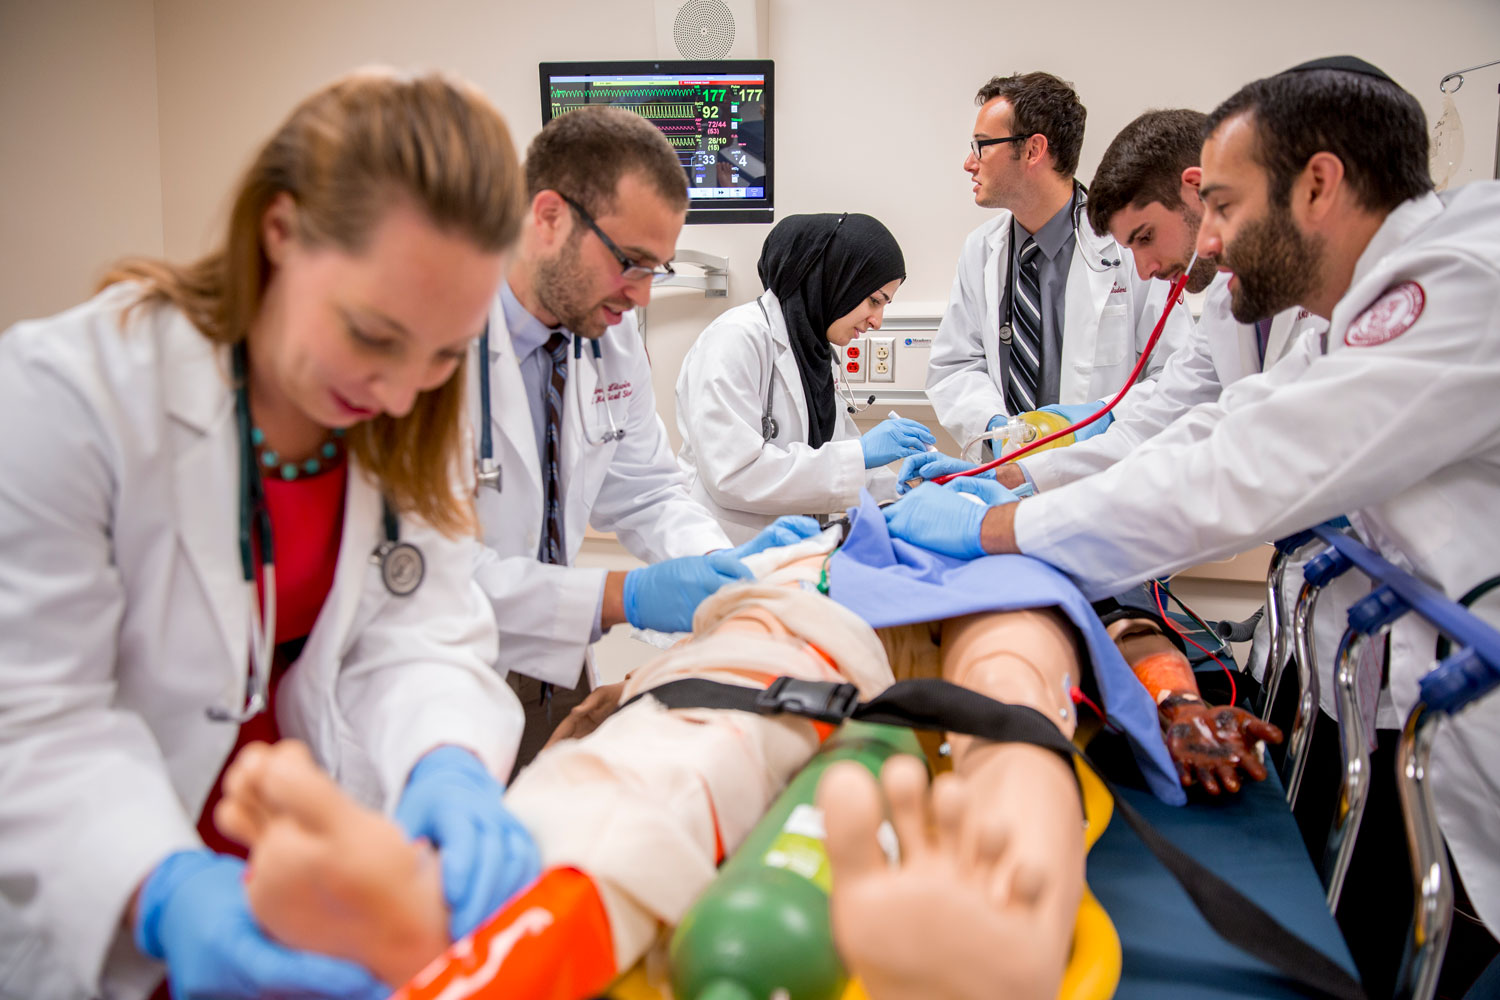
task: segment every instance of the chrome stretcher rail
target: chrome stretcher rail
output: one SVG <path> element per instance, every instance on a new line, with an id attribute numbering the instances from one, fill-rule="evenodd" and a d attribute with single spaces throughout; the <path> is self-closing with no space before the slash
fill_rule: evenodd
<path id="1" fill-rule="evenodd" d="M 1325 524 L 1281 544 L 1301 546 L 1314 536 L 1329 547 L 1307 565 L 1307 580 L 1321 585 L 1355 567 L 1377 586 L 1349 610 L 1349 626 L 1341 640 L 1336 677 L 1344 777 L 1324 859 L 1324 874 L 1330 907 L 1336 906 L 1352 852 L 1368 791 L 1369 756 L 1356 667 L 1363 647 L 1407 613 L 1416 613 L 1447 638 L 1455 651 L 1444 657 L 1419 681 L 1419 699 L 1405 721 L 1398 750 L 1397 781 L 1413 868 L 1414 908 L 1396 994 L 1398 1000 L 1429 1000 L 1433 996 L 1451 926 L 1453 892 L 1447 854 L 1432 800 L 1430 754 L 1443 719 L 1500 687 L 1500 631 L 1339 530 Z"/>

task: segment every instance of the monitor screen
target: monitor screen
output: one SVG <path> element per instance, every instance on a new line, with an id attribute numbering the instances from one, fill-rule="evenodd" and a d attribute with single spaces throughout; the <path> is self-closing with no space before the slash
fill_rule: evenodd
<path id="1" fill-rule="evenodd" d="M 676 149 L 687 178 L 690 198 L 689 223 L 771 222 L 773 203 L 772 107 L 774 90 L 773 63 L 768 59 L 706 62 L 553 62 L 539 64 L 543 124 L 588 104 L 621 105 L 652 122 Z"/>

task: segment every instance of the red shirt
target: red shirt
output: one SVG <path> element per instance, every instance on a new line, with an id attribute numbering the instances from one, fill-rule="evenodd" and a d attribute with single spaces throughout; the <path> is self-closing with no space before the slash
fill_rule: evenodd
<path id="1" fill-rule="evenodd" d="M 276 694 L 283 676 L 291 669 L 322 608 L 333 581 L 340 546 L 348 463 L 342 460 L 334 468 L 319 474 L 290 481 L 268 477 L 263 481 L 271 524 L 276 576 L 276 620 L 275 649 L 267 710 L 241 725 L 236 743 L 226 762 L 225 769 L 243 746 L 252 741 L 275 742 L 280 736 L 275 717 Z M 222 796 L 222 770 L 199 817 L 198 830 L 205 844 L 215 851 L 245 857 L 246 849 L 221 835 L 212 822 L 213 809 Z M 257 584 L 264 607 L 263 581 L 257 564 Z"/>

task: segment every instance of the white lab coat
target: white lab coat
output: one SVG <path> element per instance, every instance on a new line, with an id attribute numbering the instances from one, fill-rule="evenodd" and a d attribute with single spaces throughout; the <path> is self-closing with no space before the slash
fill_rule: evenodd
<path id="1" fill-rule="evenodd" d="M 933 342 L 926 387 L 939 420 L 961 447 L 985 431 L 993 415 L 1006 413 L 1002 388 L 1009 361 L 1009 346 L 999 344 L 1000 311 L 1004 304 L 1006 277 L 1011 259 L 1011 212 L 1004 210 L 969 234 L 960 256 L 950 299 Z M 1164 307 L 1168 284 L 1138 278 L 1131 251 L 1079 224 L 1065 289 L 1065 329 L 1060 367 L 1059 403 L 1079 403 L 1111 396 L 1123 386 Z M 1170 316 L 1143 377 L 1153 379 L 1173 352 L 1187 342 L 1193 325 L 1187 310 L 1179 306 Z M 1131 394 L 1148 392 L 1150 386 L 1137 386 Z M 1118 260 L 1121 264 L 1103 267 L 1102 260 Z M 977 458 L 977 446 L 966 457 Z"/>
<path id="2" fill-rule="evenodd" d="M 1147 442 L 1198 403 L 1216 400 L 1224 388 L 1263 369 L 1253 324 L 1240 324 L 1231 316 L 1227 274 L 1220 274 L 1206 291 L 1202 311 L 1185 345 L 1168 357 L 1152 392 L 1138 395 L 1134 387 L 1114 411 L 1115 417 L 1106 432 L 1071 446 L 1041 452 L 1019 461 L 1039 489 L 1048 490 L 1109 467 Z M 1304 335 L 1318 336 L 1328 323 L 1298 307 L 1279 313 L 1272 321 L 1266 352 L 1267 368 L 1274 364 Z"/>
<path id="3" fill-rule="evenodd" d="M 502 476 L 500 492 L 481 487 L 477 500 L 485 544 L 475 575 L 491 602 L 500 634 L 502 667 L 569 688 L 576 686 L 590 645 L 598 633 L 598 611 L 606 569 L 573 567 L 587 525 L 614 534 L 629 552 L 648 563 L 728 547 L 730 543 L 709 512 L 690 498 L 655 407 L 649 363 L 632 314 L 606 331 L 601 340 L 603 385 L 586 342 L 579 358 L 570 349 L 568 383 L 564 390 L 560 469 L 567 566 L 544 565 L 537 557 L 544 521 L 544 485 L 526 390 L 498 295 L 490 311 L 489 362 L 494 456 Z M 580 409 L 590 438 L 597 443 L 610 428 L 606 405 L 625 438 L 600 444 L 588 444 L 579 423 Z M 482 421 L 476 382 L 470 395 L 475 427 Z M 475 364 L 476 379 L 486 366 Z"/>
<path id="4" fill-rule="evenodd" d="M 733 543 L 745 542 L 781 514 L 822 515 L 857 504 L 861 488 L 869 488 L 877 500 L 895 499 L 895 473 L 887 467 L 866 470 L 858 431 L 841 397 L 832 439 L 815 449 L 808 445 L 808 411 L 800 375 L 778 298 L 769 289 L 756 301 L 726 311 L 703 331 L 684 358 L 676 386 L 678 428 L 684 441 L 676 459 L 688 481 L 692 497 L 712 512 Z M 761 433 L 768 389 L 778 433 L 767 442 Z"/>
<path id="5" fill-rule="evenodd" d="M 136 287 L 118 284 L 68 313 L 11 328 L 0 339 L 0 572 L 0 886 L 0 997 L 144 997 L 162 976 L 161 966 L 138 955 L 122 927 L 126 904 L 144 877 L 170 852 L 198 846 L 196 819 L 236 739 L 237 726 L 207 719 L 209 705 L 243 706 L 247 684 L 249 608 L 238 551 L 238 441 L 226 349 L 213 346 L 173 307 L 139 307 L 122 332 L 119 316 Z M 308 742 L 316 758 L 354 797 L 376 807 L 392 808 L 411 766 L 430 748 L 451 742 L 472 749 L 500 776 L 511 768 L 522 724 L 520 705 L 492 670 L 498 647 L 491 615 L 470 574 L 474 540 L 449 540 L 410 516 L 401 518 L 402 535 L 426 556 L 426 580 L 409 598 L 390 596 L 369 556 L 383 534 L 379 493 L 355 466 L 350 473 L 335 581 L 299 660 L 278 690 L 280 731 Z"/>
<path id="6" fill-rule="evenodd" d="M 1021 502 L 1015 524 L 1019 547 L 1066 570 L 1093 596 L 1113 593 L 1145 578 L 1239 551 L 1252 542 L 1274 539 L 1346 512 L 1368 543 L 1454 599 L 1500 570 L 1500 307 L 1500 183 L 1475 182 L 1439 198 L 1429 193 L 1392 211 L 1358 262 L 1350 288 L 1334 310 L 1325 346 L 1307 337 L 1296 346 L 1314 353 L 1305 366 L 1284 364 L 1227 388 L 1217 403 L 1200 405 L 1158 437 L 1155 445 L 1095 476 Z M 1445 724 L 1433 752 L 1434 794 L 1442 827 L 1478 913 L 1493 931 L 1500 931 L 1500 852 L 1495 851 L 1495 831 L 1500 829 L 1500 700 L 1492 696 Z M 1391 630 L 1391 695 L 1380 708 L 1381 726 L 1397 724 L 1415 703 L 1417 680 L 1434 662 L 1434 633 L 1409 614 Z M 1347 347 L 1344 338 L 1352 322 L 1389 290 L 1409 280 L 1420 284 L 1426 304 L 1416 323 L 1401 335 L 1373 346 Z"/>

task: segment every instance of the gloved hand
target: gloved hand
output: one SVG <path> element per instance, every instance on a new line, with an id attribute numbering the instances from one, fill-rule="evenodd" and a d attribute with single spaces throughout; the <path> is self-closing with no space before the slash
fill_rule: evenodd
<path id="1" fill-rule="evenodd" d="M 904 494 L 914 487 L 906 485 L 910 480 L 918 478 L 928 480 L 974 468 L 976 463 L 972 463 L 936 452 L 926 452 L 906 458 L 902 463 L 897 474 L 897 494 Z M 996 474 L 991 470 L 977 475 L 993 480 Z"/>
<path id="2" fill-rule="evenodd" d="M 883 508 L 889 532 L 892 536 L 933 551 L 963 559 L 971 559 L 985 554 L 980 543 L 980 525 L 989 506 L 970 499 L 962 492 L 931 483 L 925 483 L 897 501 Z"/>
<path id="3" fill-rule="evenodd" d="M 1196 782 L 1209 794 L 1218 795 L 1220 784 L 1230 793 L 1240 789 L 1239 771 L 1243 772 L 1254 781 L 1264 780 L 1267 775 L 1266 767 L 1255 747 L 1257 740 L 1277 744 L 1283 739 L 1279 728 L 1240 708 L 1229 706 L 1210 706 L 1196 697 L 1168 696 L 1159 707 L 1159 716 L 1169 753 L 1177 767 L 1182 785 L 1187 788 Z"/>
<path id="4" fill-rule="evenodd" d="M 944 485 L 946 488 L 978 497 L 988 506 L 998 506 L 1015 502 L 1035 491 L 1029 483 L 1015 489 L 1007 488 L 994 479 L 976 475 L 959 477 Z"/>
<path id="5" fill-rule="evenodd" d="M 1009 415 L 1002 413 L 996 413 L 989 421 L 986 428 L 987 432 L 993 431 L 999 427 L 1003 426 L 1009 422 Z"/>
<path id="6" fill-rule="evenodd" d="M 244 887 L 244 861 L 204 849 L 175 852 L 159 864 L 140 887 L 134 938 L 140 952 L 167 963 L 173 1000 L 200 997 L 255 999 L 270 996 L 293 998 L 339 998 L 343 1000 L 380 1000 L 392 992 L 359 965 L 326 956 L 292 950 L 269 940 L 258 927 L 250 911 Z"/>
<path id="7" fill-rule="evenodd" d="M 706 598 L 726 584 L 741 580 L 753 579 L 753 574 L 729 549 L 700 556 L 679 557 L 630 571 L 625 577 L 623 599 L 625 615 L 630 624 L 640 628 L 672 632 L 690 631 L 695 608 Z"/>
<path id="8" fill-rule="evenodd" d="M 863 452 L 865 469 L 876 468 L 911 455 L 924 452 L 928 446 L 935 444 L 936 438 L 925 426 L 915 420 L 892 416 L 861 436 L 860 441 Z"/>
<path id="9" fill-rule="evenodd" d="M 503 787 L 473 753 L 458 746 L 441 746 L 425 754 L 411 770 L 393 817 L 411 838 L 427 838 L 439 851 L 445 901 L 450 910 L 450 934 L 455 941 L 467 935 L 512 896 L 536 878 L 540 871 L 539 852 L 529 833 L 502 805 Z"/>
<path id="10" fill-rule="evenodd" d="M 749 541 L 727 551 L 738 559 L 742 559 L 748 556 L 770 548 L 789 545 L 818 534 L 820 529 L 816 519 L 805 515 L 782 516 L 765 528 Z"/>
<path id="11" fill-rule="evenodd" d="M 1071 424 L 1087 418 L 1104 407 L 1105 402 L 1098 400 L 1075 404 L 1053 404 L 1039 408 L 1041 412 L 1050 412 L 1058 415 Z M 1081 442 L 1104 432 L 1113 421 L 1114 416 L 1112 411 L 1093 423 L 1074 432 L 1075 442 Z"/>

